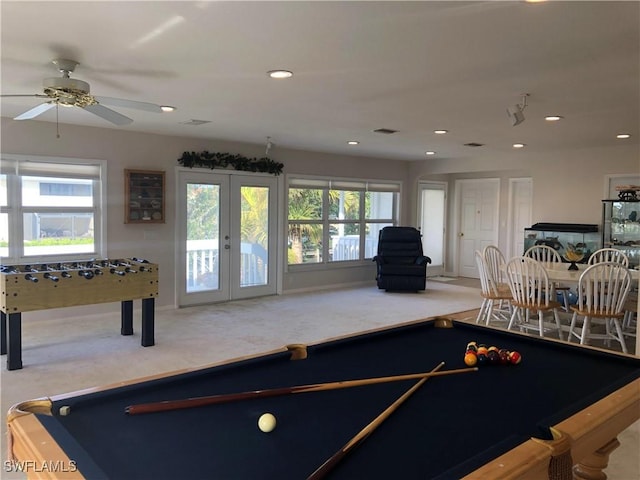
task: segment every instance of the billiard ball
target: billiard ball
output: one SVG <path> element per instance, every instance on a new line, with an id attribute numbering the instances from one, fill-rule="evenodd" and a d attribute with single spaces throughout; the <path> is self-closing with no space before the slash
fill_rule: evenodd
<path id="1" fill-rule="evenodd" d="M 486 355 L 488 352 L 488 350 L 486 346 L 479 346 L 477 349 L 477 353 Z"/>
<path id="2" fill-rule="evenodd" d="M 476 354 L 472 352 L 467 352 L 464 357 L 464 361 L 467 366 L 471 367 L 475 366 L 478 362 L 478 359 Z"/>
<path id="3" fill-rule="evenodd" d="M 476 344 L 472 342 L 473 343 L 468 344 L 467 347 L 467 351 L 470 351 L 477 352 L 477 348 Z"/>
<path id="4" fill-rule="evenodd" d="M 522 358 L 521 357 L 520 353 L 519 353 L 516 351 L 512 351 L 509 355 L 509 359 L 510 363 L 515 365 L 520 363 Z"/>
<path id="5" fill-rule="evenodd" d="M 488 361 L 486 354 L 482 354 L 480 352 L 477 356 L 477 362 L 479 366 L 485 365 L 489 362 Z"/>
<path id="6" fill-rule="evenodd" d="M 508 364 L 509 362 L 509 356 L 508 354 L 509 352 L 505 350 L 500 350 L 499 352 L 500 364 Z"/>
<path id="7" fill-rule="evenodd" d="M 274 430 L 276 426 L 276 419 L 274 415 L 270 413 L 264 413 L 259 417 L 258 421 L 258 425 L 259 429 L 263 432 L 268 433 Z"/>
<path id="8" fill-rule="evenodd" d="M 491 350 L 487 353 L 487 357 L 489 364 L 494 365 L 499 364 L 500 360 L 499 354 L 497 350 Z"/>

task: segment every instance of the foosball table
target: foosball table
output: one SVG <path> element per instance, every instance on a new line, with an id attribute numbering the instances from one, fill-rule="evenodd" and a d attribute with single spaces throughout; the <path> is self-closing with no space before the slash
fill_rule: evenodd
<path id="1" fill-rule="evenodd" d="M 0 353 L 7 356 L 7 370 L 22 369 L 22 351 L 21 314 L 25 312 L 49 309 L 121 301 L 121 335 L 133 335 L 133 300 L 142 299 L 141 330 L 141 345 L 145 347 L 154 345 L 154 301 L 158 294 L 158 266 L 145 260 L 136 258 L 80 261 L 69 261 L 54 263 L 40 263 L 0 266 L 0 290 L 1 332 Z"/>

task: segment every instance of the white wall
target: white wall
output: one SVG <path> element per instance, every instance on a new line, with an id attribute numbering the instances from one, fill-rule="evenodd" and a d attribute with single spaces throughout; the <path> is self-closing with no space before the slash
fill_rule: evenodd
<path id="1" fill-rule="evenodd" d="M 228 152 L 253 157 L 263 157 L 265 146 L 211 140 L 132 133 L 122 129 L 80 127 L 62 124 L 60 128 L 61 137 L 56 139 L 55 124 L 36 121 L 17 121 L 2 117 L 1 130 L 2 152 L 8 153 L 103 159 L 108 163 L 107 197 L 108 201 L 107 236 L 109 257 L 143 257 L 160 264 L 160 294 L 157 305 L 174 305 L 174 287 L 175 169 L 178 159 L 184 151 Z M 479 153 L 473 158 L 449 159 L 427 159 L 419 162 L 387 161 L 377 159 L 332 155 L 274 148 L 270 153 L 271 158 L 284 164 L 284 174 L 306 174 L 403 181 L 401 224 L 416 225 L 417 185 L 419 180 L 449 181 L 449 201 L 455 197 L 454 185 L 455 179 L 495 177 L 502 179 L 500 221 L 506 223 L 508 179 L 514 177 L 533 177 L 533 222 L 600 223 L 605 174 L 640 174 L 640 150 L 636 139 L 633 143 L 614 143 L 606 148 L 555 152 L 505 152 L 491 158 Z M 150 225 L 124 224 L 124 168 L 163 170 L 167 173 L 166 223 Z M 311 272 L 284 273 L 283 290 L 323 288 L 367 281 L 375 288 L 375 269 L 373 264 L 359 267 L 319 270 Z M 507 232 L 503 228 L 499 242 L 504 246 Z M 450 254 L 446 261 L 449 272 L 452 259 Z M 448 217 L 452 222 L 455 216 L 450 210 Z"/>
<path id="2" fill-rule="evenodd" d="M 124 129 L 98 128 L 60 125 L 61 138 L 56 138 L 55 124 L 36 121 L 17 121 L 2 117 L 1 129 L 2 153 L 65 157 L 102 159 L 108 161 L 107 200 L 108 215 L 106 226 L 108 257 L 142 257 L 159 264 L 160 290 L 157 306 L 167 306 L 175 304 L 174 257 L 175 201 L 175 169 L 183 151 L 197 151 L 226 152 L 253 157 L 263 157 L 265 146 L 181 137 L 172 137 L 128 132 Z M 269 152 L 272 159 L 284 164 L 284 174 L 330 175 L 351 178 L 386 179 L 407 182 L 408 162 L 393 162 L 393 167 L 389 169 L 389 161 L 367 158 L 330 155 L 283 149 L 276 147 Z M 166 174 L 166 224 L 124 224 L 124 168 L 136 169 L 164 170 Z M 369 263 L 365 266 L 296 273 L 283 272 L 283 290 L 309 289 L 368 281 L 374 286 L 375 266 Z M 402 203 L 406 202 L 411 192 L 404 190 Z"/>
<path id="3" fill-rule="evenodd" d="M 551 152 L 508 152 L 491 157 L 480 154 L 473 158 L 431 160 L 410 164 L 409 174 L 415 183 L 421 180 L 449 181 L 449 232 L 454 231 L 455 214 L 452 210 L 455 180 L 473 178 L 499 178 L 501 183 L 499 220 L 501 225 L 499 245 L 505 250 L 508 232 L 506 225 L 508 210 L 508 178 L 531 177 L 533 182 L 533 194 L 532 223 L 543 222 L 601 224 L 602 208 L 601 200 L 608 196 L 605 192 L 606 176 L 614 174 L 640 174 L 640 145 L 637 139 L 630 142 L 613 141 L 608 147 Z M 446 263 L 447 271 L 453 271 L 453 259 L 449 254 Z M 448 251 L 453 252 L 455 239 L 449 238 Z M 415 205 L 411 215 L 415 217 Z"/>

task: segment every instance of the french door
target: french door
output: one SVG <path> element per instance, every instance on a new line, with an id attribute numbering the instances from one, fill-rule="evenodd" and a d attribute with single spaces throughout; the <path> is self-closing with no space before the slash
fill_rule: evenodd
<path id="1" fill-rule="evenodd" d="M 275 294 L 277 286 L 277 179 L 272 176 L 218 173 L 194 170 L 177 170 L 177 210 L 178 240 L 176 285 L 178 289 L 178 306 L 193 305 Z"/>

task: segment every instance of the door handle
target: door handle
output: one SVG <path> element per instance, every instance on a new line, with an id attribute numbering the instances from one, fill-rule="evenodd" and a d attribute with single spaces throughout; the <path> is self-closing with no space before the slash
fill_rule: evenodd
<path id="1" fill-rule="evenodd" d="M 230 250 L 230 246 L 229 244 L 225 244 L 224 247 L 224 248 L 228 250 L 229 248 Z"/>
<path id="2" fill-rule="evenodd" d="M 463 237 L 464 235 L 463 231 L 462 233 L 461 231 L 459 234 L 459 237 Z"/>

